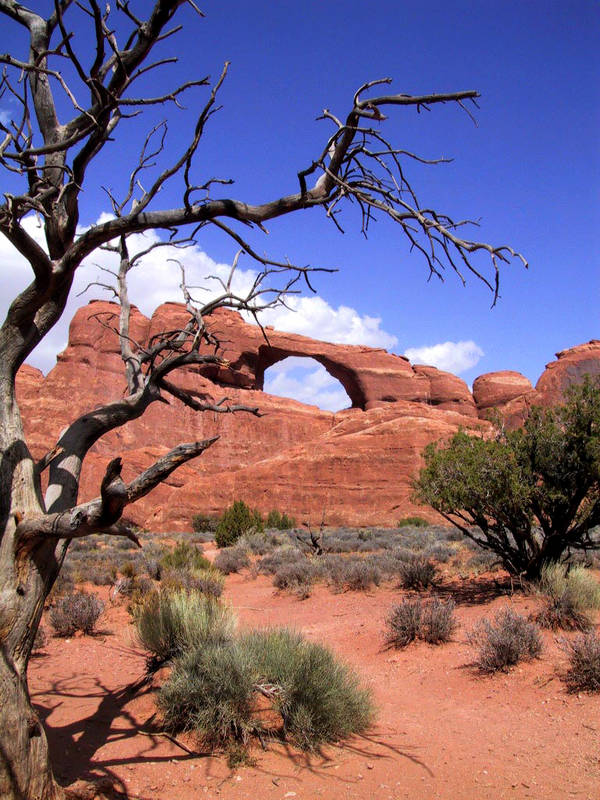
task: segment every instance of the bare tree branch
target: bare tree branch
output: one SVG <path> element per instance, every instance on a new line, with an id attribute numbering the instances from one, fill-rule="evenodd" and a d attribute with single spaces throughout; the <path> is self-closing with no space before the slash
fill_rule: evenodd
<path id="1" fill-rule="evenodd" d="M 114 527 L 121 516 L 125 507 L 149 493 L 153 488 L 161 483 L 178 467 L 199 455 L 217 441 L 220 437 L 216 436 L 206 440 L 179 445 L 167 453 L 127 485 L 121 479 L 122 461 L 120 457 L 113 459 L 107 467 L 102 483 L 100 497 L 66 511 L 38 516 L 31 515 L 23 517 L 19 522 L 16 533 L 17 548 L 29 545 L 31 541 L 42 538 L 71 539 L 101 532 L 130 536 L 128 531 Z"/>

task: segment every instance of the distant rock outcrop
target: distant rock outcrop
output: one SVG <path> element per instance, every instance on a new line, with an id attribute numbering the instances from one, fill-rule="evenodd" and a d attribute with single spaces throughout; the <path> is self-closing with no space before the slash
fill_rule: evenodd
<path id="1" fill-rule="evenodd" d="M 418 513 L 433 520 L 436 514 L 411 503 L 411 482 L 420 467 L 423 449 L 428 442 L 451 437 L 459 428 L 484 432 L 491 429 L 484 416 L 494 407 L 512 424 L 519 424 L 531 403 L 557 403 L 566 387 L 586 373 L 600 374 L 600 340 L 564 351 L 547 368 L 534 390 L 527 378 L 515 372 L 490 373 L 475 380 L 472 395 L 462 379 L 428 366 L 412 366 L 406 358 L 369 347 L 332 344 L 267 328 L 268 344 L 259 328 L 246 323 L 236 312 L 220 310 L 211 317 L 211 329 L 218 335 L 231 368 L 187 368 L 172 376 L 177 385 L 200 395 L 227 396 L 231 402 L 259 406 L 263 415 L 195 413 L 176 400 L 152 405 L 144 416 L 100 439 L 85 461 L 80 500 L 96 496 L 106 462 L 116 454 L 123 456 L 125 480 L 130 478 L 176 444 L 219 434 L 220 440 L 196 460 L 175 471 L 165 484 L 127 510 L 130 518 L 151 530 L 188 530 L 193 513 L 217 513 L 235 499 L 242 499 L 265 512 L 275 507 L 302 520 L 320 521 L 324 513 L 327 524 L 392 525 L 403 515 Z M 25 364 L 18 373 L 18 388 L 27 434 L 36 459 L 53 447 L 62 429 L 77 415 L 122 395 L 125 388 L 116 334 L 107 326 L 118 310 L 113 303 L 94 301 L 77 311 L 70 325 L 69 344 L 48 376 Z M 289 356 L 311 357 L 342 383 L 349 397 L 349 409 L 335 413 L 263 393 L 265 369 Z M 146 342 L 158 331 L 178 328 L 186 313 L 180 304 L 168 303 L 160 306 L 149 320 L 134 308 L 130 334 L 135 341 Z"/>

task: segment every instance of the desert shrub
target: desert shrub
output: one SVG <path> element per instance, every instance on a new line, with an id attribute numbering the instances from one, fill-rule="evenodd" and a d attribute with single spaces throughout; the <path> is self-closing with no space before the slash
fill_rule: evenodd
<path id="1" fill-rule="evenodd" d="M 328 648 L 306 641 L 301 635 L 285 629 L 249 633 L 242 640 L 243 649 L 247 651 L 258 675 L 265 681 L 280 688 L 274 698 L 274 707 L 282 716 L 285 734 L 301 749 L 311 750 L 326 742 L 332 742 L 364 730 L 372 721 L 373 707 L 369 691 L 361 687 L 357 675 L 337 658 Z"/>
<path id="2" fill-rule="evenodd" d="M 94 565 L 89 568 L 87 579 L 96 586 L 107 586 L 112 584 L 116 577 L 116 569 L 107 567 L 100 565 Z"/>
<path id="3" fill-rule="evenodd" d="M 206 570 L 198 570 L 195 574 L 195 589 L 208 597 L 217 598 L 221 596 L 224 588 L 224 577 L 215 570 L 204 569 Z"/>
<path id="4" fill-rule="evenodd" d="M 249 566 L 250 562 L 247 550 L 239 544 L 229 547 L 225 547 L 218 552 L 214 560 L 214 565 L 225 574 L 237 573 L 242 569 Z"/>
<path id="5" fill-rule="evenodd" d="M 136 546 L 132 541 L 126 538 L 117 538 L 113 544 L 114 548 L 120 550 L 133 550 Z M 93 539 L 90 539 L 90 541 L 93 545 Z"/>
<path id="6" fill-rule="evenodd" d="M 600 691 L 600 637 L 594 632 L 580 634 L 570 641 L 565 640 L 562 644 L 563 648 L 567 653 L 569 660 L 569 667 L 565 675 L 565 680 L 570 691 L 589 691 L 596 692 Z"/>
<path id="7" fill-rule="evenodd" d="M 394 606 L 386 619 L 386 632 L 385 637 L 388 644 L 395 647 L 403 647 L 418 638 L 421 628 L 421 622 L 423 609 L 423 605 L 421 599 L 405 599 L 399 604 Z"/>
<path id="8" fill-rule="evenodd" d="M 218 523 L 218 517 L 205 514 L 197 514 L 192 517 L 192 527 L 194 532 L 198 533 L 202 533 L 206 532 L 213 533 L 216 531 Z"/>
<path id="9" fill-rule="evenodd" d="M 423 518 L 419 516 L 408 516 L 401 519 L 396 523 L 398 528 L 408 527 L 421 528 L 425 528 L 429 526 L 429 523 Z"/>
<path id="10" fill-rule="evenodd" d="M 493 672 L 501 670 L 505 670 L 523 660 L 528 660 L 538 657 L 542 649 L 542 643 L 538 626 L 510 608 L 506 608 L 497 613 L 493 622 L 487 619 L 481 620 L 473 629 L 468 636 L 469 642 L 479 648 L 479 653 L 475 663 L 481 672 Z"/>
<path id="11" fill-rule="evenodd" d="M 290 516 L 277 510 L 273 510 L 269 512 L 265 521 L 265 527 L 268 529 L 285 530 L 289 530 L 296 527 L 296 520 Z"/>
<path id="12" fill-rule="evenodd" d="M 257 569 L 260 573 L 274 575 L 283 564 L 295 563 L 306 559 L 302 552 L 296 547 L 288 544 L 280 546 L 264 557 L 260 559 L 257 565 Z"/>
<path id="13" fill-rule="evenodd" d="M 449 642 L 457 626 L 457 622 L 454 613 L 455 605 L 453 600 L 443 601 L 439 598 L 434 598 L 425 604 L 422 619 L 421 638 L 431 644 L 439 644 Z"/>
<path id="14" fill-rule="evenodd" d="M 459 529 L 455 528 L 444 528 L 440 534 L 440 538 L 442 538 L 446 541 L 451 542 L 459 542 L 466 543 L 469 541 Z"/>
<path id="15" fill-rule="evenodd" d="M 293 592 L 302 598 L 306 598 L 310 595 L 311 589 L 318 575 L 318 571 L 313 563 L 303 558 L 302 560 L 293 562 L 288 562 L 281 565 L 274 574 L 273 583 L 276 588 L 281 590 Z"/>
<path id="16" fill-rule="evenodd" d="M 232 505 L 225 510 L 219 519 L 215 534 L 215 540 L 219 548 L 231 546 L 244 534 L 254 532 L 262 532 L 264 528 L 262 517 L 258 511 L 249 507 L 242 501 L 235 501 Z"/>
<path id="17" fill-rule="evenodd" d="M 343 572 L 343 579 L 345 587 L 350 590 L 368 590 L 374 585 L 378 585 L 381 581 L 381 573 L 376 565 L 364 559 L 357 559 L 349 560 Z"/>
<path id="18" fill-rule="evenodd" d="M 543 606 L 539 613 L 535 616 L 535 620 L 542 628 L 569 630 L 578 630 L 582 631 L 587 630 L 591 627 L 592 623 L 588 615 L 577 607 L 569 593 L 566 593 L 557 598 L 546 597 L 543 602 Z"/>
<path id="19" fill-rule="evenodd" d="M 419 590 L 429 588 L 433 583 L 436 576 L 436 566 L 430 559 L 423 555 L 415 555 L 411 558 L 399 562 L 398 568 L 398 572 L 402 586 L 407 589 L 415 589 Z"/>
<path id="20" fill-rule="evenodd" d="M 272 552 L 278 547 L 290 542 L 286 534 L 270 533 L 260 532 L 262 533 L 249 533 L 245 534 L 238 540 L 238 544 L 243 547 L 249 552 L 253 554 L 262 556 Z"/>
<path id="21" fill-rule="evenodd" d="M 99 618 L 105 606 L 96 594 L 89 594 L 81 592 L 61 596 L 50 610 L 49 618 L 56 635 L 62 637 L 71 637 L 77 630 L 90 635 L 93 631 Z"/>
<path id="22" fill-rule="evenodd" d="M 229 608 L 215 600 L 194 591 L 167 591 L 163 589 L 149 594 L 135 613 L 134 622 L 140 642 L 152 655 L 148 663 L 149 668 L 154 668 L 184 652 L 204 645 L 210 642 L 217 643 L 231 640 L 235 626 L 235 617 Z"/>
<path id="23" fill-rule="evenodd" d="M 138 608 L 140 608 L 144 603 L 148 595 L 155 591 L 155 587 L 153 581 L 149 578 L 145 576 L 139 576 L 133 580 L 133 586 L 129 595 L 129 601 L 127 609 L 130 614 L 135 617 Z"/>
<path id="24" fill-rule="evenodd" d="M 345 581 L 348 559 L 338 554 L 331 554 L 327 553 L 321 560 L 321 566 L 322 572 L 328 584 L 337 591 L 342 591 L 345 586 Z"/>
<path id="25" fill-rule="evenodd" d="M 126 578 L 133 578 L 137 573 L 137 567 L 134 562 L 129 560 L 125 562 L 120 566 L 119 570 L 122 576 Z"/>
<path id="26" fill-rule="evenodd" d="M 145 567 L 147 575 L 152 579 L 157 581 L 161 579 L 161 566 L 159 560 L 155 558 L 147 558 L 145 561 Z"/>
<path id="27" fill-rule="evenodd" d="M 555 628 L 584 630 L 589 629 L 592 623 L 585 611 L 600 607 L 600 585 L 589 571 L 583 567 L 579 566 L 570 569 L 561 564 L 553 564 L 543 569 L 540 580 L 536 587 L 537 591 L 545 596 L 543 608 L 535 619 L 542 627 Z"/>
<path id="28" fill-rule="evenodd" d="M 429 546 L 426 550 L 424 554 L 429 558 L 440 563 L 446 563 L 456 554 L 456 550 L 449 544 L 442 542 L 437 543 Z"/>
<path id="29" fill-rule="evenodd" d="M 355 550 L 353 543 L 346 538 L 334 534 L 330 534 L 327 536 L 326 547 L 326 551 L 329 553 L 349 553 Z"/>
<path id="30" fill-rule="evenodd" d="M 364 729 L 372 720 L 372 705 L 368 692 L 359 686 L 356 676 L 325 648 L 308 642 L 298 635 L 285 630 L 251 633 L 230 642 L 214 643 L 185 653 L 175 661 L 171 676 L 161 689 L 158 700 L 168 731 L 194 731 L 204 744 L 228 749 L 232 746 L 247 745 L 252 735 L 270 733 L 257 701 L 258 696 L 267 697 L 281 719 L 280 731 L 303 749 L 313 749 L 323 742 L 334 741 Z"/>
<path id="31" fill-rule="evenodd" d="M 261 732 L 262 728 L 259 721 L 253 719 L 254 696 L 254 672 L 247 653 L 236 642 L 222 643 L 211 642 L 206 645 L 183 653 L 174 663 L 170 677 L 160 690 L 157 701 L 162 713 L 166 729 L 171 732 L 194 731 L 205 746 L 226 748 L 233 743 L 247 744 L 251 734 Z"/>
<path id="32" fill-rule="evenodd" d="M 183 569 L 174 569 L 166 570 L 161 583 L 162 587 L 165 591 L 196 591 L 211 597 L 219 597 L 222 593 L 224 586 L 224 578 L 223 573 L 211 564 L 209 567 L 195 570 Z"/>
<path id="33" fill-rule="evenodd" d="M 425 603 L 419 598 L 404 599 L 400 604 L 394 606 L 386 619 L 385 640 L 392 647 L 403 647 L 418 638 L 422 639 L 431 644 L 439 644 L 448 642 L 457 626 L 454 613 L 455 605 L 452 601 L 443 601 L 436 597 Z"/>
<path id="34" fill-rule="evenodd" d="M 559 564 L 553 564 L 543 568 L 538 586 L 539 591 L 554 599 L 568 594 L 572 600 L 573 605 L 580 610 L 589 609 L 600 609 L 600 584 L 589 570 L 581 566 L 569 568 Z"/>
<path id="35" fill-rule="evenodd" d="M 186 542 L 179 542 L 174 549 L 165 553 L 160 560 L 160 567 L 163 569 L 189 569 L 189 570 L 210 568 L 211 563 L 202 553 L 199 548 Z"/>
<path id="36" fill-rule="evenodd" d="M 130 597 L 134 591 L 135 579 L 132 577 L 122 577 L 116 581 L 111 591 L 111 598 L 116 599 L 119 597 Z"/>

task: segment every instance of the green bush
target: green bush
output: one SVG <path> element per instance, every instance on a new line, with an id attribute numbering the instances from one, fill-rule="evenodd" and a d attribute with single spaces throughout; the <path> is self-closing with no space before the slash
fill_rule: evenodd
<path id="1" fill-rule="evenodd" d="M 494 624 L 487 619 L 481 620 L 470 633 L 468 638 L 470 643 L 479 647 L 479 653 L 475 663 L 481 672 L 487 672 L 504 671 L 523 660 L 530 660 L 539 656 L 542 649 L 542 643 L 539 631 L 536 625 L 514 611 L 509 607 L 496 614 Z"/>
<path id="2" fill-rule="evenodd" d="M 166 730 L 173 732 L 195 732 L 204 745 L 225 748 L 234 743 L 247 744 L 251 734 L 263 732 L 260 722 L 253 719 L 254 691 L 254 672 L 247 655 L 237 642 L 226 643 L 213 643 L 185 652 L 175 661 L 170 677 L 160 690 L 157 702 L 162 712 Z"/>
<path id="3" fill-rule="evenodd" d="M 273 510 L 268 513 L 265 523 L 266 529 L 287 530 L 296 527 L 296 519 L 290 516 L 277 510 Z"/>
<path id="4" fill-rule="evenodd" d="M 322 743 L 335 741 L 365 730 L 372 721 L 374 710 L 369 691 L 361 686 L 357 675 L 337 658 L 328 648 L 305 640 L 300 634 L 284 629 L 249 633 L 242 641 L 243 647 L 249 651 L 258 676 L 269 684 L 280 687 L 274 698 L 274 707 L 282 715 L 283 731 L 300 749 L 313 750 Z"/>
<path id="5" fill-rule="evenodd" d="M 600 541 L 592 538 L 600 509 L 600 377 L 593 380 L 586 376 L 582 384 L 568 389 L 565 405 L 549 409 L 532 408 L 522 428 L 514 430 L 498 429 L 495 436 L 483 438 L 459 430 L 446 445 L 430 444 L 424 450 L 425 464 L 415 485 L 414 501 L 428 504 L 478 545 L 495 553 L 508 572 L 536 581 L 545 567 L 561 559 L 567 551 L 600 549 Z"/>
<path id="6" fill-rule="evenodd" d="M 361 687 L 355 674 L 324 647 L 306 641 L 299 635 L 283 629 L 246 634 L 233 641 L 209 644 L 186 653 L 176 660 L 170 677 L 161 690 L 158 700 L 168 731 L 194 731 L 206 745 L 227 748 L 248 744 L 252 735 L 278 735 L 289 739 L 301 749 L 313 750 L 324 742 L 335 741 L 365 729 L 372 720 L 373 708 L 368 691 Z M 265 699 L 280 721 L 280 725 L 266 723 L 270 715 L 264 715 Z"/>
<path id="7" fill-rule="evenodd" d="M 199 533 L 209 532 L 213 534 L 216 530 L 218 523 L 218 517 L 216 517 L 204 514 L 197 514 L 192 517 L 192 527 L 194 532 Z"/>
<path id="8" fill-rule="evenodd" d="M 149 669 L 153 669 L 187 651 L 211 643 L 221 643 L 231 640 L 236 624 L 235 617 L 230 609 L 213 598 L 205 596 L 198 592 L 182 590 L 176 591 L 153 591 L 135 611 L 134 622 L 140 642 L 151 654 L 148 664 Z"/>
<path id="9" fill-rule="evenodd" d="M 259 512 L 255 509 L 251 509 L 242 501 L 235 501 L 232 505 L 225 510 L 219 520 L 215 534 L 215 540 L 219 548 L 226 547 L 233 545 L 243 535 L 247 533 L 260 532 L 264 531 L 264 526 L 262 518 Z"/>
<path id="10" fill-rule="evenodd" d="M 185 542 L 181 542 L 176 545 L 174 549 L 165 553 L 160 560 L 160 565 L 164 570 L 171 569 L 188 569 L 192 570 L 209 569 L 212 567 L 211 563 L 196 546 Z"/>
<path id="11" fill-rule="evenodd" d="M 397 527 L 400 528 L 406 527 L 423 528 L 429 527 L 430 523 L 422 517 L 418 516 L 408 516 L 401 519 L 397 522 Z"/>

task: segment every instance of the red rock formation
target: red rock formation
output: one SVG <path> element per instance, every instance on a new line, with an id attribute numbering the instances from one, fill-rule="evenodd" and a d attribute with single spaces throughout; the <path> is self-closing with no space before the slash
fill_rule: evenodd
<path id="1" fill-rule="evenodd" d="M 473 384 L 473 395 L 480 417 L 486 418 L 491 409 L 496 409 L 501 415 L 508 428 L 515 428 L 521 425 L 527 416 L 530 408 L 535 405 L 549 407 L 564 401 L 566 389 L 570 386 L 581 382 L 586 373 L 593 377 L 600 375 L 600 340 L 591 340 L 590 342 L 556 353 L 557 360 L 549 363 L 539 379 L 534 390 L 529 380 L 519 373 L 511 371 L 502 371 L 485 374 L 476 378 Z"/>
<path id="2" fill-rule="evenodd" d="M 221 398 L 225 393 L 231 402 L 260 407 L 263 416 L 198 414 L 173 399 L 170 405 L 155 403 L 142 418 L 100 439 L 85 461 L 80 498 L 96 497 L 106 462 L 118 452 L 124 459 L 124 477 L 128 480 L 176 444 L 219 434 L 221 439 L 199 458 L 173 473 L 167 482 L 127 511 L 130 518 L 152 530 L 186 530 L 194 512 L 216 513 L 237 498 L 266 511 L 276 507 L 302 519 L 320 520 L 324 511 L 327 523 L 391 525 L 404 515 L 415 513 L 434 519 L 435 514 L 410 503 L 411 481 L 419 469 L 423 447 L 429 442 L 451 436 L 459 427 L 484 431 L 490 426 L 476 417 L 495 405 L 511 419 L 521 418 L 532 397 L 549 397 L 581 371 L 600 372 L 600 341 L 564 352 L 539 380 L 537 392 L 519 373 L 490 373 L 474 382 L 475 402 L 465 383 L 455 376 L 427 366 L 411 366 L 406 358 L 373 348 L 332 344 L 268 329 L 269 345 L 258 327 L 246 324 L 236 312 L 221 310 L 211 318 L 211 328 L 219 337 L 232 370 L 186 368 L 172 378 L 189 391 Z M 36 459 L 54 445 L 62 429 L 77 415 L 122 395 L 126 388 L 114 330 L 116 307 L 110 303 L 94 301 L 77 312 L 71 323 L 68 348 L 59 355 L 56 366 L 46 377 L 26 364 L 18 374 L 18 390 L 29 441 Z M 288 356 L 312 357 L 344 385 L 353 407 L 337 414 L 262 392 L 265 369 Z M 132 338 L 143 343 L 161 330 L 178 328 L 186 313 L 181 305 L 169 303 L 159 307 L 150 320 L 134 309 L 131 328 Z"/>
<path id="3" fill-rule="evenodd" d="M 565 390 L 572 384 L 580 383 L 586 373 L 592 377 L 600 376 L 600 340 L 594 339 L 587 343 L 556 353 L 557 360 L 546 365 L 546 369 L 536 384 L 536 390 L 539 394 L 543 405 L 550 406 L 559 403 L 563 399 Z"/>

